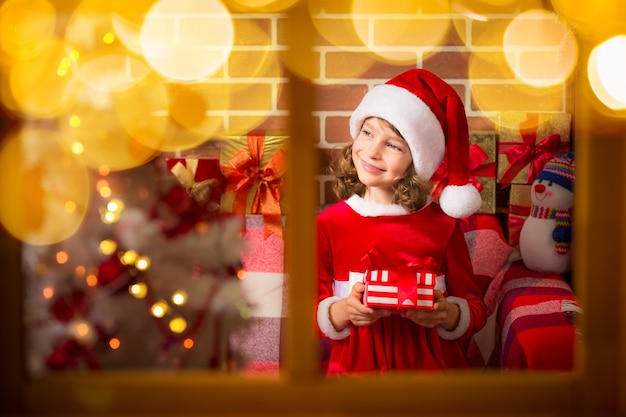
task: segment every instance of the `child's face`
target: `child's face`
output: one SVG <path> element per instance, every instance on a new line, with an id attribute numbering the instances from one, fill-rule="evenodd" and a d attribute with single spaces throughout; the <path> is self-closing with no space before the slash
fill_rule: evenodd
<path id="1" fill-rule="evenodd" d="M 401 178 L 412 163 L 412 156 L 406 141 L 394 131 L 388 123 L 378 118 L 372 117 L 365 120 L 360 132 L 353 142 L 352 155 L 359 179 L 368 188 L 379 188 L 391 191 L 391 187 L 397 179 Z"/>

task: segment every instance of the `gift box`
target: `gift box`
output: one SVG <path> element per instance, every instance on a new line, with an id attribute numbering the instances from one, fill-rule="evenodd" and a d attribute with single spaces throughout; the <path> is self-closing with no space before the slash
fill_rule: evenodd
<path id="1" fill-rule="evenodd" d="M 220 208 L 221 197 L 223 193 L 225 185 L 225 181 L 220 168 L 220 162 L 218 157 L 188 156 L 186 157 L 170 157 L 166 158 L 166 167 L 178 180 L 192 198 L 203 205 L 212 212 L 217 212 Z"/>
<path id="2" fill-rule="evenodd" d="M 266 237 L 264 230 L 266 226 L 262 215 L 249 215 L 245 215 L 245 220 L 244 237 L 247 243 L 247 248 L 242 257 L 243 270 L 251 272 L 278 273 L 284 273 L 284 243 L 283 236 L 278 234 L 272 234 Z M 284 226 L 286 220 L 286 216 L 282 216 L 281 220 Z"/>
<path id="3" fill-rule="evenodd" d="M 482 200 L 482 204 L 478 212 L 483 213 L 495 213 L 496 209 L 496 204 L 495 200 L 496 192 L 496 141 L 494 132 L 472 132 L 470 135 L 470 154 L 469 165 L 470 175 L 469 182 L 473 184 L 480 192 Z M 436 183 L 432 192 L 433 197 L 437 198 L 448 183 L 447 163 L 444 158 L 440 166 L 430 179 Z"/>
<path id="4" fill-rule="evenodd" d="M 231 136 L 221 138 L 220 155 L 220 168 L 225 180 L 225 191 L 221 198 L 221 206 L 222 212 L 237 214 L 262 214 L 265 224 L 265 238 L 272 233 L 282 235 L 282 220 L 281 215 L 287 212 L 282 197 L 283 181 L 287 166 L 287 159 L 285 151 L 288 140 L 286 136 L 247 135 L 249 136 Z"/>
<path id="5" fill-rule="evenodd" d="M 507 213 L 507 228 L 509 245 L 513 247 L 519 247 L 519 240 L 521 229 L 526 219 L 530 214 L 532 202 L 531 192 L 532 190 L 532 184 L 511 184 Z"/>
<path id="6" fill-rule="evenodd" d="M 433 310 L 434 305 L 434 289 L 436 281 L 436 276 L 433 272 L 418 271 L 409 267 L 393 270 L 368 270 L 364 276 L 365 289 L 363 299 L 365 305 L 370 307 L 389 308 L 398 310 L 405 309 Z"/>
<path id="7" fill-rule="evenodd" d="M 531 184 L 547 162 L 556 155 L 566 154 L 570 148 L 570 136 L 571 114 L 563 114 L 532 113 L 520 112 L 503 112 L 498 114 L 498 127 L 497 156 L 498 178 L 497 182 L 506 187 L 512 184 Z"/>

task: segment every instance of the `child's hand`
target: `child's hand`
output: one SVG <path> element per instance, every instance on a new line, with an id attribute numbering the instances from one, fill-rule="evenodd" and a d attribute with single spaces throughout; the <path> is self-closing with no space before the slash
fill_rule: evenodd
<path id="1" fill-rule="evenodd" d="M 439 290 L 434 290 L 435 300 L 434 306 L 432 311 L 416 310 L 401 311 L 401 315 L 409 319 L 418 324 L 428 328 L 433 328 L 440 325 L 447 330 L 452 330 L 457 327 L 460 316 L 460 310 L 458 305 L 448 302 Z"/>
<path id="2" fill-rule="evenodd" d="M 350 323 L 356 326 L 366 326 L 376 322 L 379 318 L 388 316 L 391 314 L 390 310 L 382 309 L 373 309 L 365 306 L 362 302 L 365 286 L 362 282 L 354 284 L 348 297 L 332 304 L 330 308 L 330 313 L 331 321 L 335 329 L 339 330 L 346 327 Z"/>

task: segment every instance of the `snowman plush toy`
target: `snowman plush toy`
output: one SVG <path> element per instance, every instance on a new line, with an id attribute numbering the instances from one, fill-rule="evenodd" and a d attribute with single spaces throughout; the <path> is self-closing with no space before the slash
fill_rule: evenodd
<path id="1" fill-rule="evenodd" d="M 573 151 L 566 155 L 555 157 L 548 162 L 534 180 L 531 189 L 531 212 L 523 224 L 520 234 L 519 245 L 521 257 L 525 266 L 529 269 L 540 272 L 563 274 L 570 272 L 571 266 L 571 254 L 570 245 L 572 241 L 572 212 L 574 196 L 575 165 Z"/>

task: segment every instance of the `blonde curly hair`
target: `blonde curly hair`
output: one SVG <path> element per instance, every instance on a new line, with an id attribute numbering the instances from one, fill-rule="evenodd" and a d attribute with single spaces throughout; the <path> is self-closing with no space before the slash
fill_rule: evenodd
<path id="1" fill-rule="evenodd" d="M 354 193 L 364 198 L 366 187 L 359 179 L 352 157 L 352 141 L 341 150 L 333 161 L 329 171 L 336 177 L 332 184 L 332 189 L 338 199 L 343 200 L 351 197 Z M 412 163 L 403 176 L 392 185 L 395 192 L 392 201 L 394 204 L 398 204 L 410 212 L 417 211 L 425 206 L 433 186 L 433 182 L 420 178 L 417 174 L 414 167 Z M 384 119 L 379 119 L 394 131 L 398 136 L 402 137 L 398 130 L 390 123 Z"/>

